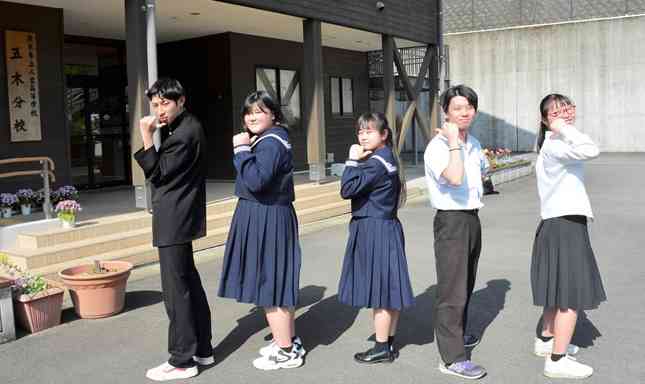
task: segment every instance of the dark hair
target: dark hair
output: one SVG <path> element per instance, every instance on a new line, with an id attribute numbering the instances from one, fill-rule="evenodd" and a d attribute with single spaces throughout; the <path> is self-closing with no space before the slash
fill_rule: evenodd
<path id="1" fill-rule="evenodd" d="M 404 207 L 407 197 L 407 192 L 405 176 L 404 172 L 397 148 L 395 138 L 393 132 L 388 123 L 387 119 L 383 113 L 375 112 L 373 113 L 365 113 L 359 116 L 356 127 L 357 134 L 361 129 L 368 129 L 370 123 L 372 123 L 374 128 L 376 128 L 381 135 L 387 131 L 388 133 L 385 144 L 392 149 L 397 166 L 400 183 L 398 208 Z"/>
<path id="2" fill-rule="evenodd" d="M 146 91 L 146 95 L 150 100 L 156 96 L 177 102 L 181 97 L 185 97 L 185 91 L 183 87 L 179 81 L 175 79 L 171 78 L 160 78 Z"/>
<path id="3" fill-rule="evenodd" d="M 244 121 L 244 116 L 251 113 L 252 109 L 255 104 L 265 113 L 270 112 L 274 115 L 275 118 L 274 125 L 278 125 L 287 128 L 283 114 L 280 105 L 276 103 L 268 92 L 262 90 L 253 92 L 245 98 L 241 111 L 242 128 L 246 129 Z"/>
<path id="4" fill-rule="evenodd" d="M 541 117 L 539 130 L 537 140 L 537 149 L 539 153 L 544 142 L 546 133 L 550 129 L 546 123 L 548 120 L 548 113 L 549 109 L 553 103 L 566 105 L 572 105 L 573 103 L 570 98 L 561 94 L 553 93 L 548 95 L 543 98 L 540 104 L 540 111 Z"/>
<path id="5" fill-rule="evenodd" d="M 473 106 L 476 111 L 478 108 L 478 97 L 475 91 L 471 88 L 462 84 L 450 87 L 442 93 L 440 97 L 440 101 L 443 111 L 447 113 L 451 99 L 455 97 L 460 96 L 464 97 L 468 100 L 469 104 Z"/>

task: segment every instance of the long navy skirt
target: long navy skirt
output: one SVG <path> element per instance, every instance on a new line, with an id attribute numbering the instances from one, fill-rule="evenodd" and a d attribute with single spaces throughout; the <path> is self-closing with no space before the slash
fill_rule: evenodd
<path id="1" fill-rule="evenodd" d="M 599 303 L 607 299 L 597 264 L 590 242 L 587 225 L 587 218 L 583 216 L 564 216 L 544 220 L 539 224 L 534 241 L 531 268 L 531 282 L 534 304 L 546 308 L 556 307 L 566 309 L 585 310 L 597 308 Z"/>
<path id="2" fill-rule="evenodd" d="M 226 245 L 224 263 L 222 270 L 218 295 L 222 297 L 233 298 L 240 302 L 251 303 L 263 307 L 295 307 L 297 303 L 301 262 L 301 252 L 298 239 L 298 224 L 296 215 L 292 205 L 264 205 L 254 201 L 239 199 L 232 221 Z"/>
<path id="3" fill-rule="evenodd" d="M 402 227 L 398 219 L 385 219 L 366 217 L 352 219 L 349 226 L 349 237 L 343 264 L 339 285 L 339 301 L 352 306 L 366 308 L 394 309 L 399 310 L 414 304 L 414 298 L 410 282 L 405 253 L 404 237 Z"/>

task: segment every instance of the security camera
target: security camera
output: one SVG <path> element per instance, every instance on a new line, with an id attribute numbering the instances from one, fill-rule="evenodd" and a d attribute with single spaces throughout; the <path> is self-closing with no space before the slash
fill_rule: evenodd
<path id="1" fill-rule="evenodd" d="M 385 7 L 385 3 L 382 1 L 377 1 L 376 3 L 376 7 L 378 11 L 382 11 Z"/>

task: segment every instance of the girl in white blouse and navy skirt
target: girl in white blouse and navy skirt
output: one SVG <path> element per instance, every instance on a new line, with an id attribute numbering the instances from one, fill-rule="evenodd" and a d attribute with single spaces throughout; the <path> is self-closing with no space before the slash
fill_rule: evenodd
<path id="1" fill-rule="evenodd" d="M 568 97 L 558 94 L 549 94 L 540 103 L 541 123 L 538 139 L 538 156 L 536 164 L 536 174 L 541 206 L 541 219 L 534 241 L 531 269 L 531 281 L 534 304 L 543 307 L 543 325 L 534 342 L 534 354 L 545 357 L 544 375 L 549 377 L 580 378 L 591 376 L 593 372 L 592 368 L 575 360 L 571 356 L 578 352 L 578 347 L 570 343 L 576 325 L 578 311 L 593 309 L 607 299 L 588 234 L 587 219 L 594 218 L 584 184 L 584 161 L 597 157 L 600 151 L 589 136 L 580 132 L 574 127 L 576 116 L 575 106 Z"/>

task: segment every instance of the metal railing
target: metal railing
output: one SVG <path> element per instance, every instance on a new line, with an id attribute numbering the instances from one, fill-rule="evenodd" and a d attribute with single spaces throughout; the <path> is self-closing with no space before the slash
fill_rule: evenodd
<path id="1" fill-rule="evenodd" d="M 421 68 L 426 51 L 426 46 L 416 46 L 412 47 L 398 48 L 402 61 L 408 75 L 413 77 L 417 75 Z M 368 52 L 368 68 L 370 77 L 379 77 L 383 76 L 383 50 L 373 51 Z M 396 66 L 394 66 L 394 75 L 398 77 L 398 71 Z M 428 78 L 430 71 L 425 74 L 425 78 Z"/>
<path id="2" fill-rule="evenodd" d="M 44 197 L 43 206 L 43 211 L 47 219 L 53 218 L 53 210 L 50 198 L 50 182 L 55 182 L 55 176 L 54 172 L 55 168 L 55 163 L 50 157 L 23 157 L 21 158 L 0 159 L 0 166 L 19 163 L 33 163 L 38 162 L 41 166 L 41 170 L 24 170 L 0 173 L 0 178 L 4 178 L 39 175 L 43 180 L 43 193 Z"/>

